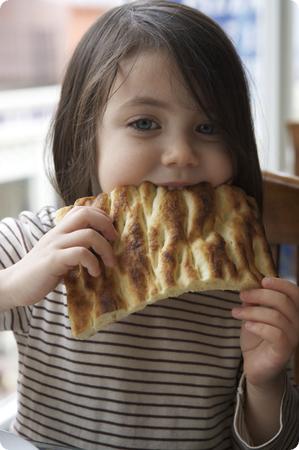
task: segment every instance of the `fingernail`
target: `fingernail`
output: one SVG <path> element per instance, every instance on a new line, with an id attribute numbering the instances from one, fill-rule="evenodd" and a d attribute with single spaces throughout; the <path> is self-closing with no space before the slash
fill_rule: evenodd
<path id="1" fill-rule="evenodd" d="M 264 277 L 262 280 L 262 286 L 267 286 L 270 282 L 271 284 L 271 278 L 269 277 Z"/>
<path id="2" fill-rule="evenodd" d="M 111 240 L 115 241 L 118 237 L 119 236 L 118 232 L 114 229 L 113 228 L 113 233 L 111 233 Z"/>
<path id="3" fill-rule="evenodd" d="M 233 308 L 232 311 L 233 316 L 235 316 L 239 317 L 242 313 L 242 311 L 243 313 L 242 308 Z"/>

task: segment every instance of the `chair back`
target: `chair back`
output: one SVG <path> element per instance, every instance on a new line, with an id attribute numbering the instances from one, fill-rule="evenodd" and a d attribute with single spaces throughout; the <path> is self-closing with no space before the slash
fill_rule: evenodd
<path id="1" fill-rule="evenodd" d="M 294 152 L 294 164 L 295 174 L 299 176 L 299 122 L 289 122 L 288 124 L 287 122 L 287 127 L 293 148 Z"/>
<path id="2" fill-rule="evenodd" d="M 279 273 L 281 272 L 282 255 L 283 245 L 289 245 L 293 246 L 294 254 L 293 260 L 294 266 L 291 278 L 299 285 L 299 176 L 295 176 L 264 171 L 263 176 L 264 205 L 263 218 L 266 234 L 271 247 L 274 259 Z M 299 385 L 299 347 L 295 353 L 294 364 L 295 381 Z"/>

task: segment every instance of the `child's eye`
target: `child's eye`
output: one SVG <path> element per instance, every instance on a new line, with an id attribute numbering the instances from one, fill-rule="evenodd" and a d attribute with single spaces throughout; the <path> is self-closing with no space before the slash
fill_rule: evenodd
<path id="1" fill-rule="evenodd" d="M 150 119 L 145 118 L 141 118 L 129 124 L 129 126 L 130 126 L 139 131 L 149 131 L 158 129 L 159 127 L 157 123 Z"/>
<path id="2" fill-rule="evenodd" d="M 204 124 L 200 124 L 197 128 L 197 131 L 203 134 L 210 135 L 212 135 L 216 133 L 216 128 L 214 124 L 210 123 L 202 123 Z"/>

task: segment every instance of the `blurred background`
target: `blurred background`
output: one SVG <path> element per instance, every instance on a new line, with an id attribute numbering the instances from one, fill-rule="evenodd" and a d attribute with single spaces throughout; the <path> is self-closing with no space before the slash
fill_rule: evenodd
<path id="1" fill-rule="evenodd" d="M 0 7 L 0 218 L 8 216 L 16 217 L 20 211 L 27 209 L 37 212 L 43 205 L 58 205 L 58 198 L 46 178 L 43 165 L 43 153 L 47 131 L 59 98 L 60 86 L 68 60 L 79 39 L 92 22 L 106 10 L 125 2 L 110 0 L 8 0 Z M 188 0 L 180 2 L 200 9 L 216 20 L 230 35 L 246 67 L 250 83 L 260 159 L 263 169 L 295 173 L 295 135 L 299 126 L 299 0 Z M 13 337 L 10 332 L 2 332 L 0 336 L 0 427 L 4 427 L 16 410 L 17 355 Z"/>

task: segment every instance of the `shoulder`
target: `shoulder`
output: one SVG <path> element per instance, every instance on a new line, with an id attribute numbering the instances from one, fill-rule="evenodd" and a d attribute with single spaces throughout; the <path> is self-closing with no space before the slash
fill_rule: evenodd
<path id="1" fill-rule="evenodd" d="M 34 213 L 30 211 L 22 211 L 17 218 L 13 218 L 9 217 L 5 218 L 0 221 L 0 267 L 4 268 L 16 262 L 32 249 L 36 242 L 40 240 L 42 236 L 55 226 L 54 221 L 56 210 L 56 208 L 47 206 L 43 208 L 38 212 Z"/>
<path id="2" fill-rule="evenodd" d="M 34 213 L 29 211 L 24 211 L 20 214 L 18 219 L 21 225 L 25 227 L 33 233 L 37 235 L 35 236 L 39 239 L 51 229 L 55 226 L 54 220 L 56 212 L 56 208 L 50 206 L 46 206 L 41 209 L 38 213 Z"/>

